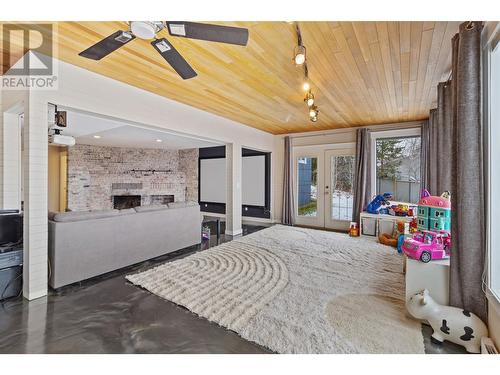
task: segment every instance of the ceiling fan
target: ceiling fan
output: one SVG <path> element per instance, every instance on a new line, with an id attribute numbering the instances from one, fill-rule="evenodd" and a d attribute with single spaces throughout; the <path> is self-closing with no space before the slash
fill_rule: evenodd
<path id="1" fill-rule="evenodd" d="M 235 27 L 180 21 L 130 21 L 128 31 L 119 30 L 85 50 L 79 53 L 80 56 L 95 60 L 99 60 L 113 52 L 136 38 L 148 40 L 152 40 L 151 44 L 154 48 L 171 66 L 183 79 L 189 79 L 198 75 L 182 56 L 166 38 L 157 38 L 157 34 L 162 30 L 167 28 L 170 35 L 188 38 L 246 46 L 248 41 L 248 29 Z"/>

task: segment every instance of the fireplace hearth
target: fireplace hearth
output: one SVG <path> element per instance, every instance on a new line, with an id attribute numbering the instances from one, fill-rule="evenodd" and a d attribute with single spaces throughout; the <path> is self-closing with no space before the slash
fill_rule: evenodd
<path id="1" fill-rule="evenodd" d="M 116 209 L 124 209 L 133 208 L 139 206 L 141 206 L 141 195 L 114 195 L 113 198 L 113 208 Z"/>

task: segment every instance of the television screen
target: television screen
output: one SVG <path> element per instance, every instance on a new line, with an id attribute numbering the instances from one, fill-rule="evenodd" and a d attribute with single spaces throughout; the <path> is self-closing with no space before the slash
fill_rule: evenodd
<path id="1" fill-rule="evenodd" d="M 10 243 L 16 243 L 22 241 L 23 225 L 23 218 L 22 214 L 16 213 L 0 213 L 0 245 Z"/>

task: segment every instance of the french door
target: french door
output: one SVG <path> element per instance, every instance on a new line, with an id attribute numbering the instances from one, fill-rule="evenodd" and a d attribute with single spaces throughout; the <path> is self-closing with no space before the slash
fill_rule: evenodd
<path id="1" fill-rule="evenodd" d="M 298 147 L 294 149 L 294 178 L 295 216 L 296 224 L 314 227 L 338 230 L 347 230 L 352 217 L 354 162 L 354 146 L 350 144 L 343 144 L 327 149 L 320 149 L 308 147 Z"/>

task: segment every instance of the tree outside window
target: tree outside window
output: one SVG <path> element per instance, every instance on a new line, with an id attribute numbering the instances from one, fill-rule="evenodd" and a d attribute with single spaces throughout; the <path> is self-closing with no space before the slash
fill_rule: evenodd
<path id="1" fill-rule="evenodd" d="M 387 138 L 377 139 L 376 144 L 376 166 L 377 188 L 377 194 L 381 194 L 385 192 L 392 192 L 395 201 L 417 203 L 419 198 L 421 188 L 420 185 L 420 137 L 406 137 L 402 138 Z"/>

